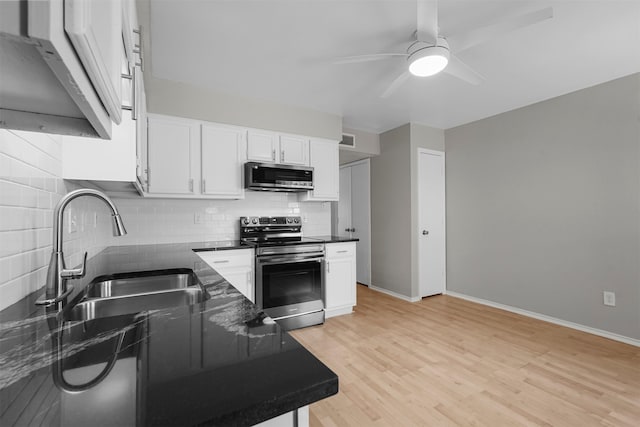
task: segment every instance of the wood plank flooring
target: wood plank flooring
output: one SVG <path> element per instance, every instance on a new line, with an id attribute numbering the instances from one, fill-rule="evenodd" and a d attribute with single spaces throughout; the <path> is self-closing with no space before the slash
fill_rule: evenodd
<path id="1" fill-rule="evenodd" d="M 355 313 L 330 319 L 322 326 L 293 331 L 292 335 L 339 375 L 340 391 L 337 395 L 310 406 L 310 426 L 517 426 L 521 425 L 550 426 L 640 426 L 640 348 L 589 334 L 448 296 L 435 296 L 410 304 L 358 285 L 358 305 Z"/>

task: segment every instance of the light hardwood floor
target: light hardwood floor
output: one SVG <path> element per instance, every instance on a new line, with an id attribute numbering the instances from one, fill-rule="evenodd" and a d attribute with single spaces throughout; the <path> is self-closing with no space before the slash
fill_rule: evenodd
<path id="1" fill-rule="evenodd" d="M 530 425 L 573 426 L 640 426 L 640 348 L 448 296 L 435 296 L 410 304 L 358 285 L 358 305 L 355 313 L 330 319 L 322 326 L 293 331 L 292 335 L 339 375 L 339 394 L 312 405 L 310 409 L 311 426 L 446 426 L 450 425 L 505 426 Z"/>

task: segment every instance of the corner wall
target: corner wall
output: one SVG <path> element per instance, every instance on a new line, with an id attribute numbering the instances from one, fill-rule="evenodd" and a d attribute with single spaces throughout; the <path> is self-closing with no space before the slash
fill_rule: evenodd
<path id="1" fill-rule="evenodd" d="M 411 296 L 411 258 L 411 237 L 410 233 L 411 211 L 410 135 L 410 125 L 407 124 L 380 135 L 380 155 L 371 159 L 371 285 L 406 296 Z"/>
<path id="2" fill-rule="evenodd" d="M 446 144 L 447 220 L 447 286 L 448 290 L 542 314 L 640 340 L 640 73 L 445 131 Z M 615 291 L 617 307 L 603 306 L 603 290 Z"/>

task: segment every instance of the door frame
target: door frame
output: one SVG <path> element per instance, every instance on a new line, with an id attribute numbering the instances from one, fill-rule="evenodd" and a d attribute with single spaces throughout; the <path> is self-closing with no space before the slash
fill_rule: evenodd
<path id="1" fill-rule="evenodd" d="M 417 174 L 416 178 L 417 194 L 417 213 L 418 217 L 416 223 L 415 235 L 419 239 L 421 234 L 420 218 L 420 200 L 421 196 L 420 179 L 421 169 L 420 162 L 420 154 L 436 155 L 442 158 L 443 183 L 444 187 L 442 200 L 443 218 L 443 232 L 444 236 L 442 245 L 443 261 L 443 282 L 444 280 L 443 294 L 445 294 L 447 289 L 447 260 L 446 243 L 447 239 L 446 226 L 446 155 L 444 151 L 435 150 L 417 147 Z M 421 257 L 419 240 L 418 242 L 417 246 L 418 286 L 418 298 L 423 298 L 420 282 L 420 261 Z"/>
<path id="2" fill-rule="evenodd" d="M 369 204 L 367 207 L 366 212 L 368 225 L 369 241 L 367 247 L 366 247 L 369 259 L 368 266 L 369 264 L 368 273 L 369 281 L 371 281 L 372 274 L 371 273 L 371 214 L 371 163 L 370 158 L 367 158 L 339 165 L 340 170 L 347 167 L 355 166 L 363 164 L 367 165 L 369 172 L 369 196 L 368 198 Z M 335 216 L 337 219 L 338 211 L 338 202 L 334 202 L 335 206 Z M 351 212 L 353 218 L 353 204 L 352 206 Z M 361 242 L 357 242 L 356 245 L 361 244 Z M 371 283 L 364 285 L 368 286 L 372 284 Z M 332 217 L 332 223 L 334 220 Z M 352 184 L 353 186 L 353 179 Z M 357 276 L 357 270 L 356 273 Z"/>

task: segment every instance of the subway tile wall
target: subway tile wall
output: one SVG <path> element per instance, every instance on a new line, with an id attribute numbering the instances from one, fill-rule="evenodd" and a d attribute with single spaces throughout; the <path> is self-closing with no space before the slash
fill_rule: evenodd
<path id="1" fill-rule="evenodd" d="M 153 243 L 194 242 L 209 240 L 234 240 L 239 238 L 239 217 L 244 216 L 260 216 L 297 215 L 303 217 L 303 233 L 308 236 L 331 234 L 331 212 L 330 203 L 316 202 L 298 202 L 296 194 L 259 192 L 247 191 L 243 200 L 218 200 L 132 199 L 114 199 L 129 233 L 124 237 L 111 237 L 110 246 Z"/>
<path id="2" fill-rule="evenodd" d="M 300 215 L 303 219 L 303 233 L 308 236 L 331 234 L 331 214 L 330 203 L 316 202 L 298 202 L 296 194 L 259 192 L 247 192 L 244 200 L 194 200 L 127 198 L 114 198 L 129 233 L 124 237 L 112 237 L 110 213 L 102 202 L 94 198 L 84 197 L 72 201 L 66 210 L 63 223 L 65 260 L 68 267 L 78 266 L 85 250 L 92 257 L 107 246 L 179 242 L 195 242 L 209 240 L 234 240 L 239 238 L 239 216 Z M 62 138 L 57 135 L 0 129 L 0 311 L 43 286 L 52 248 L 53 210 L 62 195 L 79 187 L 61 178 L 62 168 L 61 158 Z"/>
<path id="3" fill-rule="evenodd" d="M 60 136 L 37 133 L 0 129 L 0 310 L 18 301 L 30 293 L 40 289 L 44 284 L 52 246 L 53 209 L 63 194 L 77 187 L 61 179 L 61 158 L 62 140 Z M 67 267 L 79 265 L 85 249 L 90 256 L 102 250 L 111 232 L 109 211 L 95 198 L 80 198 L 71 202 L 66 212 L 64 227 L 69 225 L 69 218 L 74 219 L 75 229 L 72 234 L 68 227 L 64 235 L 65 241 L 64 250 Z"/>

